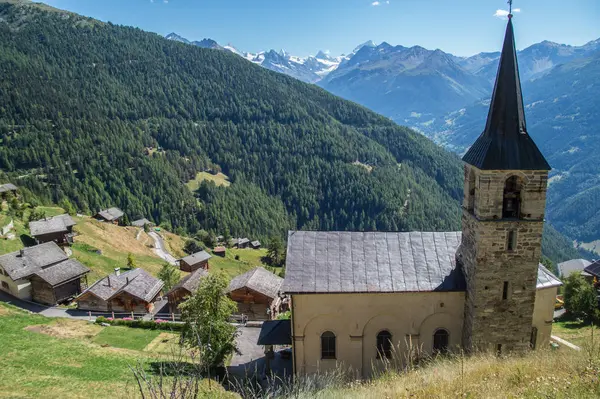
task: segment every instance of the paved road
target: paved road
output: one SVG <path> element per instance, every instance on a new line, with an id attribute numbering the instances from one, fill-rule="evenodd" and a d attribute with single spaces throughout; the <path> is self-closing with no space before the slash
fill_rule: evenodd
<path id="1" fill-rule="evenodd" d="M 174 266 L 176 263 L 176 258 L 171 255 L 166 249 L 164 242 L 161 236 L 157 232 L 151 231 L 147 234 L 154 239 L 155 244 L 154 245 L 154 250 L 157 255 Z"/>
<path id="2" fill-rule="evenodd" d="M 89 315 L 87 312 L 75 309 L 68 309 L 56 307 L 48 307 L 28 301 L 21 300 L 7 293 L 0 291 L 0 301 L 10 304 L 29 311 L 35 313 L 48 317 L 60 317 L 78 319 L 89 320 Z M 91 320 L 95 320 L 95 316 L 92 316 Z"/>

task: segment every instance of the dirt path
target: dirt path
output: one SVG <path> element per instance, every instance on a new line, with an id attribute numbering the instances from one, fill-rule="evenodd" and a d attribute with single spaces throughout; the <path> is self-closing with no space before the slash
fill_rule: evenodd
<path id="1" fill-rule="evenodd" d="M 161 258 L 173 265 L 176 265 L 176 258 L 167 251 L 164 242 L 162 238 L 157 232 L 152 231 L 147 234 L 154 239 L 154 252 Z"/>

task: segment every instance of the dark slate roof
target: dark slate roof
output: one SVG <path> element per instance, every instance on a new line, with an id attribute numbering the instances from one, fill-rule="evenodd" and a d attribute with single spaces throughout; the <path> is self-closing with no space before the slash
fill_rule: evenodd
<path id="1" fill-rule="evenodd" d="M 545 267 L 540 263 L 538 269 L 538 275 L 536 288 L 539 289 L 543 288 L 556 287 L 562 285 L 562 282 L 552 273 Z"/>
<path id="2" fill-rule="evenodd" d="M 8 274 L 12 280 L 16 280 L 30 276 L 35 273 L 48 266 L 67 260 L 68 258 L 64 251 L 54 242 L 49 242 L 27 248 L 0 256 L 0 265 Z"/>
<path id="3" fill-rule="evenodd" d="M 251 241 L 247 238 L 239 238 L 237 244 L 238 242 L 238 245 L 249 243 Z"/>
<path id="4" fill-rule="evenodd" d="M 289 232 L 285 280 L 283 291 L 287 293 L 413 292 L 420 291 L 455 291 L 464 290 L 465 284 L 464 277 L 455 264 L 455 253 L 461 238 L 461 232 L 319 232 L 295 231 Z"/>
<path id="5" fill-rule="evenodd" d="M 180 260 L 183 261 L 189 265 L 194 265 L 201 262 L 205 261 L 211 258 L 212 256 L 205 251 L 204 250 L 185 257 Z"/>
<path id="6" fill-rule="evenodd" d="M 0 193 L 2 193 L 10 191 L 15 191 L 19 189 L 13 184 L 11 183 L 7 183 L 5 184 L 0 185 Z"/>
<path id="7" fill-rule="evenodd" d="M 132 222 L 131 225 L 137 227 L 143 227 L 147 224 L 148 225 L 153 225 L 153 223 L 147 219 L 146 218 L 142 218 Z"/>
<path id="8" fill-rule="evenodd" d="M 291 320 L 271 320 L 269 321 L 264 321 L 262 325 L 259 337 L 257 343 L 259 345 L 292 345 L 291 332 Z"/>
<path id="9" fill-rule="evenodd" d="M 118 208 L 114 207 L 112 207 L 107 209 L 99 211 L 97 215 L 108 221 L 113 221 L 117 219 L 118 219 L 124 215 L 124 212 Z"/>
<path id="10" fill-rule="evenodd" d="M 568 277 L 571 273 L 576 272 L 587 274 L 584 269 L 592 263 L 585 259 L 572 259 L 558 264 L 559 273 L 562 278 Z"/>
<path id="11" fill-rule="evenodd" d="M 584 270 L 586 272 L 598 278 L 600 278 L 600 260 L 596 260 L 598 261 L 595 261 L 591 264 L 587 266 Z"/>
<path id="12" fill-rule="evenodd" d="M 49 267 L 35 273 L 35 274 L 52 286 L 56 286 L 79 277 L 89 272 L 90 270 L 75 259 L 69 259 Z"/>
<path id="13" fill-rule="evenodd" d="M 260 241 L 256 240 L 254 241 L 252 241 L 251 244 L 253 246 L 259 246 L 261 245 Z"/>
<path id="14" fill-rule="evenodd" d="M 550 166 L 530 136 L 527 131 L 515 45 L 512 18 L 509 18 L 497 76 L 485 129 L 481 135 L 463 157 L 463 161 L 480 169 L 489 170 L 551 170 Z"/>
<path id="15" fill-rule="evenodd" d="M 285 280 L 282 291 L 286 293 L 332 293 L 407 292 L 449 291 L 464 291 L 466 286 L 463 274 L 456 266 L 455 255 L 461 240 L 461 232 L 325 232 L 291 231 L 288 236 L 288 243 Z M 538 271 L 538 288 L 544 288 L 561 284 L 560 280 L 541 265 Z"/>
<path id="16" fill-rule="evenodd" d="M 204 269 L 200 268 L 186 276 L 180 281 L 170 290 L 168 294 L 169 294 L 181 288 L 186 290 L 191 293 L 195 292 L 198 288 L 201 282 L 202 278 L 208 275 L 208 271 Z"/>
<path id="17" fill-rule="evenodd" d="M 69 227 L 71 227 L 76 224 L 69 214 L 64 214 L 39 220 L 30 222 L 29 225 L 30 231 L 32 236 L 36 236 L 60 232 L 67 232 Z"/>
<path id="18" fill-rule="evenodd" d="M 154 297 L 162 288 L 164 284 L 162 281 L 152 276 L 142 269 L 138 268 L 122 273 L 118 276 L 113 273 L 99 280 L 82 293 L 81 296 L 90 293 L 106 301 L 119 294 L 125 292 L 147 302 L 151 301 Z"/>
<path id="19" fill-rule="evenodd" d="M 272 273 L 261 267 L 256 268 L 232 279 L 230 283 L 227 291 L 231 292 L 241 288 L 249 288 L 270 298 L 276 298 L 281 288 L 283 282 L 282 278 Z"/>

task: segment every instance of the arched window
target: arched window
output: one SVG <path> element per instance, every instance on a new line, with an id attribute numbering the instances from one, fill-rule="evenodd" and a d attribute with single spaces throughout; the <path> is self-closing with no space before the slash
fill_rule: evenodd
<path id="1" fill-rule="evenodd" d="M 377 358 L 392 358 L 392 335 L 388 330 L 383 330 L 377 334 L 376 341 L 377 354 Z"/>
<path id="2" fill-rule="evenodd" d="M 511 176 L 506 180 L 504 188 L 503 197 L 503 205 L 502 218 L 520 218 L 521 192 L 521 182 L 517 176 Z"/>
<path id="3" fill-rule="evenodd" d="M 334 333 L 330 331 L 327 331 L 321 334 L 321 359 L 336 359 L 336 337 Z"/>
<path id="4" fill-rule="evenodd" d="M 433 350 L 434 354 L 442 354 L 447 353 L 449 344 L 449 335 L 448 331 L 442 328 L 435 331 L 433 338 Z"/>

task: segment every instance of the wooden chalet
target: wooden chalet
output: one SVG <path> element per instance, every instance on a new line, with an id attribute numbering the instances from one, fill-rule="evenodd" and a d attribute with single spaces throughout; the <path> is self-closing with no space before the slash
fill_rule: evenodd
<path id="1" fill-rule="evenodd" d="M 231 280 L 227 292 L 228 297 L 237 303 L 238 309 L 237 314 L 247 316 L 249 320 L 266 320 L 273 319 L 279 314 L 282 302 L 282 299 L 279 294 L 283 282 L 282 278 L 268 271 L 261 267 L 258 267 Z"/>
<path id="2" fill-rule="evenodd" d="M 197 290 L 201 282 L 202 278 L 208 275 L 208 271 L 204 269 L 200 268 L 185 277 L 170 290 L 167 294 L 170 312 L 173 313 L 180 313 L 178 306 L 183 302 Z"/>
<path id="3" fill-rule="evenodd" d="M 226 253 L 226 249 L 225 246 L 218 246 L 214 248 L 212 252 L 217 256 L 224 257 L 225 257 Z"/>
<path id="4" fill-rule="evenodd" d="M 142 227 L 142 228 L 147 225 L 150 226 L 154 226 L 154 223 L 149 220 L 145 218 L 141 218 L 132 222 L 131 223 L 132 226 L 137 227 Z"/>
<path id="5" fill-rule="evenodd" d="M 10 183 L 8 183 L 0 185 L 0 198 L 6 198 L 7 194 L 10 193 L 16 195 L 18 188 L 14 184 Z"/>
<path id="6" fill-rule="evenodd" d="M 73 226 L 76 224 L 69 214 L 65 214 L 30 222 L 29 226 L 31 234 L 35 239 L 38 244 L 52 241 L 60 245 L 70 245 L 73 241 Z"/>
<path id="7" fill-rule="evenodd" d="M 195 271 L 199 269 L 203 269 L 208 270 L 209 266 L 208 261 L 212 256 L 205 251 L 201 251 L 185 257 L 179 260 L 179 266 L 182 271 L 191 272 Z"/>
<path id="8" fill-rule="evenodd" d="M 100 210 L 97 214 L 93 215 L 95 219 L 102 221 L 109 222 L 115 224 L 119 224 L 120 220 L 124 216 L 124 212 L 120 209 L 115 207 L 112 207 L 104 210 Z"/>
<path id="9" fill-rule="evenodd" d="M 52 241 L 0 256 L 0 288 L 14 296 L 21 299 L 34 301 L 50 305 L 54 305 L 79 295 L 87 285 L 86 275 L 90 270 L 75 259 L 69 259 L 65 253 L 56 243 Z"/>
<path id="10" fill-rule="evenodd" d="M 250 244 L 250 240 L 247 238 L 239 238 L 233 240 L 232 246 L 239 249 L 243 249 L 248 248 Z"/>
<path id="11" fill-rule="evenodd" d="M 164 285 L 163 281 L 152 276 L 142 269 L 138 268 L 120 274 L 119 269 L 93 284 L 76 299 L 79 309 L 93 311 L 103 311 L 144 313 L 151 312 L 154 308 L 154 303 L 161 292 Z"/>
<path id="12" fill-rule="evenodd" d="M 256 240 L 251 242 L 250 243 L 250 247 L 253 249 L 259 249 L 261 248 L 261 244 L 260 241 Z"/>

